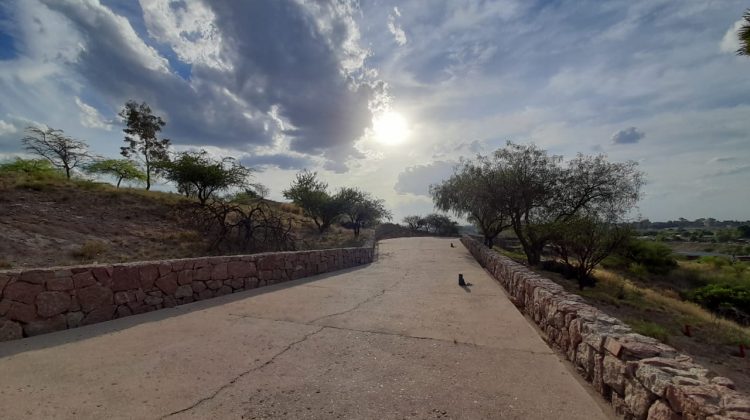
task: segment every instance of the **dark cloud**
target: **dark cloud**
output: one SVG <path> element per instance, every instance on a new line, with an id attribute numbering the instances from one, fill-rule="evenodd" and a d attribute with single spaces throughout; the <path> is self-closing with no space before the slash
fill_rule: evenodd
<path id="1" fill-rule="evenodd" d="M 262 169 L 266 167 L 273 166 L 278 168 L 287 170 L 292 169 L 301 169 L 313 167 L 314 163 L 311 159 L 303 156 L 295 156 L 284 154 L 271 154 L 267 155 L 256 155 L 242 158 L 241 161 L 243 164 L 254 168 L 258 168 Z"/>
<path id="2" fill-rule="evenodd" d="M 738 160 L 737 158 L 733 157 L 714 157 L 707 162 L 710 163 L 728 163 L 733 162 Z"/>
<path id="3" fill-rule="evenodd" d="M 750 173 L 750 165 L 743 165 L 745 166 L 740 166 L 724 170 L 719 171 L 711 175 L 715 177 L 736 175 Z"/>
<path id="4" fill-rule="evenodd" d="M 437 161 L 426 165 L 418 165 L 406 168 L 407 169 L 399 174 L 397 182 L 394 187 L 395 191 L 400 194 L 429 195 L 429 185 L 438 183 L 453 174 L 453 169 L 457 162 L 445 161 Z"/>
<path id="5" fill-rule="evenodd" d="M 612 135 L 611 139 L 613 144 L 633 144 L 638 142 L 645 137 L 645 133 L 641 131 L 635 127 L 630 127 L 625 129 L 618 131 Z"/>
<path id="6" fill-rule="evenodd" d="M 188 81 L 175 73 L 174 56 L 168 61 L 135 32 L 128 21 L 101 5 L 47 0 L 47 6 L 65 16 L 85 39 L 85 47 L 74 65 L 77 73 L 115 109 L 131 98 L 148 102 L 154 109 L 165 114 L 168 125 L 165 133 L 177 144 L 199 144 L 248 149 L 272 143 L 276 135 L 287 135 L 292 151 L 321 156 L 340 162 L 352 156 L 361 157 L 352 144 L 371 122 L 370 102 L 375 96 L 384 94 L 384 85 L 366 76 L 363 62 L 351 59 L 366 52 L 357 50 L 357 27 L 350 15 L 332 3 L 318 2 L 314 9 L 327 11 L 325 26 L 311 7 L 289 0 L 262 2 L 208 1 L 221 35 L 221 57 L 228 64 L 224 68 L 194 61 Z M 129 16 L 130 21 L 141 18 Z"/>

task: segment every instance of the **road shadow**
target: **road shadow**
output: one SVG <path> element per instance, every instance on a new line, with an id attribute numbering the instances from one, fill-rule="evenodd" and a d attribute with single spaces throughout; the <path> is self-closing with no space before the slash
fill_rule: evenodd
<path id="1" fill-rule="evenodd" d="M 458 287 L 461 287 L 465 292 L 470 293 L 471 293 L 471 288 L 473 285 L 472 283 L 468 283 L 468 282 L 464 285 Z"/>
<path id="2" fill-rule="evenodd" d="M 343 274 L 351 273 L 370 267 L 372 263 L 277 284 L 239 292 L 181 305 L 171 308 L 165 308 L 153 311 L 80 327 L 0 343 L 0 359 L 20 353 L 28 351 L 44 349 L 108 334 L 115 333 L 141 324 L 160 321 L 166 319 L 214 307 L 260 295 L 303 285 Z"/>

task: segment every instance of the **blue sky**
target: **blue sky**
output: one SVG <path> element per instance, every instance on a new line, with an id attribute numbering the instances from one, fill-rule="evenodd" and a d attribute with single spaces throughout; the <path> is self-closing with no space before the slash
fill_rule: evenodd
<path id="1" fill-rule="evenodd" d="M 216 154 L 233 156 L 261 170 L 256 178 L 271 187 L 271 197 L 278 199 L 298 169 L 318 170 L 333 187 L 356 184 L 387 200 L 397 217 L 433 210 L 426 187 L 449 175 L 458 157 L 493 151 L 509 140 L 535 143 L 566 158 L 581 153 L 605 153 L 613 160 L 636 160 L 649 179 L 638 213 L 653 220 L 706 217 L 749 219 L 750 215 L 750 58 L 736 56 L 736 25 L 748 4 L 739 1 L 667 0 L 557 1 L 332 1 L 282 0 L 265 2 L 141 0 L 10 0 L 0 4 L 0 155 L 7 157 L 22 153 L 19 141 L 26 126 L 45 124 L 87 141 L 97 155 L 116 156 L 123 138 L 117 112 L 128 99 L 148 102 L 168 122 L 164 133 L 180 149 L 203 147 Z M 398 115 L 398 127 L 373 124 L 379 115 Z M 403 141 L 383 139 L 384 132 Z"/>

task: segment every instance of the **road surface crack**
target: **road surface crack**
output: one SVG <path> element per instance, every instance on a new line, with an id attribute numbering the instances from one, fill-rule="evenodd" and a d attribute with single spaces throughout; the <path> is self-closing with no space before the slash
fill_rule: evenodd
<path id="1" fill-rule="evenodd" d="M 160 417 L 161 420 L 179 414 L 193 410 L 204 403 L 213 399 L 217 396 L 224 390 L 232 386 L 240 379 L 253 372 L 261 369 L 271 364 L 279 357 L 297 345 L 307 340 L 311 337 L 317 334 L 327 327 L 322 326 L 319 328 L 303 336 L 302 338 L 291 343 L 274 355 L 268 360 L 262 364 L 249 369 L 242 372 L 228 382 L 217 389 L 210 395 L 199 400 L 193 404 L 185 408 Z"/>
<path id="2" fill-rule="evenodd" d="M 384 289 L 380 292 L 375 294 L 360 302 L 353 307 L 349 309 L 339 312 L 325 315 L 315 319 L 310 322 L 310 324 L 314 324 L 316 322 L 327 318 L 346 314 L 351 312 L 357 309 L 363 305 L 368 303 L 376 298 L 384 295 L 387 289 Z"/>
<path id="3" fill-rule="evenodd" d="M 332 317 L 346 314 L 356 310 L 362 306 L 370 302 L 375 299 L 384 295 L 388 291 L 389 291 L 398 285 L 402 279 L 407 277 L 409 273 L 407 270 L 401 280 L 396 280 L 393 284 L 389 286 L 377 293 L 360 302 L 353 307 L 349 309 L 343 311 L 322 316 L 311 321 L 310 320 L 310 324 L 313 324 L 321 320 Z"/>

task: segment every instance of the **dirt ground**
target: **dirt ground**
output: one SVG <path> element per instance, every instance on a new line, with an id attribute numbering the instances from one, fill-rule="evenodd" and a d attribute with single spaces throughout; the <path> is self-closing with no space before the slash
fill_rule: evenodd
<path id="1" fill-rule="evenodd" d="M 94 184 L 88 189 L 74 183 L 58 183 L 38 189 L 28 188 L 0 187 L 0 269 L 60 266 L 88 263 L 119 262 L 196 257 L 214 254 L 209 248 L 209 242 L 200 231 L 195 230 L 182 221 L 178 215 L 189 204 L 176 194 L 128 189 L 118 189 Z M 291 213 L 285 208 L 293 207 L 289 203 L 266 202 L 292 219 L 296 250 L 360 246 L 374 235 L 373 229 L 362 229 L 360 237 L 355 239 L 352 231 L 339 226 L 333 226 L 321 236 L 311 220 L 301 215 L 298 209 Z"/>
<path id="2" fill-rule="evenodd" d="M 174 206 L 142 195 L 108 191 L 83 191 L 74 187 L 57 187 L 39 191 L 24 189 L 7 189 L 2 192 L 0 204 L 0 264 L 6 268 L 52 266 L 99 262 L 118 262 L 143 259 L 187 257 L 195 253 L 197 249 L 205 248 L 205 244 L 198 232 L 180 226 L 173 214 Z"/>

